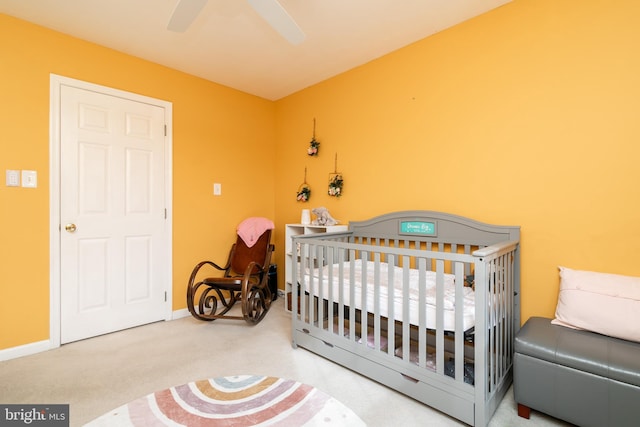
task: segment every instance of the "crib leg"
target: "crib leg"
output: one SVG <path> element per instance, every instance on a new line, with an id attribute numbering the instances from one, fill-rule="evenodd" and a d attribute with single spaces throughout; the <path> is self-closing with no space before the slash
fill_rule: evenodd
<path id="1" fill-rule="evenodd" d="M 522 404 L 518 403 L 517 408 L 518 416 L 523 417 L 521 418 L 529 419 L 531 410 L 530 408 Z"/>

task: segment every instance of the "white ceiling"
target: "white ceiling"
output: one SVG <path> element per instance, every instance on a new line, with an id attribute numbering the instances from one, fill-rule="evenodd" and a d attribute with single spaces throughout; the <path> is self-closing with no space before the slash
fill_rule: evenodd
<path id="1" fill-rule="evenodd" d="M 447 28 L 507 3 L 512 0 L 278 0 L 307 36 L 299 46 L 290 44 L 262 19 L 246 0 L 210 0 L 188 30 L 183 33 L 167 31 L 167 24 L 178 0 L 0 0 L 0 12 L 218 83 L 271 100 L 276 100 L 360 65 Z"/>

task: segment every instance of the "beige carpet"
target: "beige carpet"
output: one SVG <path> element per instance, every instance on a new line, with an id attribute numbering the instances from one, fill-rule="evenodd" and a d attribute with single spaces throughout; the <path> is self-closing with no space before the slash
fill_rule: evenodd
<path id="1" fill-rule="evenodd" d="M 254 375 L 280 377 L 308 384 L 329 395 L 348 407 L 369 426 L 459 426 L 463 424 L 418 402 L 331 362 L 301 348 L 295 350 L 291 348 L 289 314 L 285 311 L 280 297 L 264 320 L 255 327 L 240 321 L 201 322 L 189 317 L 167 322 L 161 322 L 65 345 L 57 349 L 0 363 L 0 402 L 38 404 L 69 403 L 71 426 L 80 426 L 112 410 L 151 393 L 202 379 L 239 375 Z M 510 390 L 492 419 L 489 426 L 516 426 L 531 427 L 568 425 L 534 411 L 530 420 L 518 418 Z"/>

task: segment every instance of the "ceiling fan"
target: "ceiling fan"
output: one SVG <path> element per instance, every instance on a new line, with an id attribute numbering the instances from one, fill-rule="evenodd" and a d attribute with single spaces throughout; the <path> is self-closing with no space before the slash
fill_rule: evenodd
<path id="1" fill-rule="evenodd" d="M 301 43 L 305 39 L 305 35 L 294 20 L 277 0 L 247 0 L 254 10 L 278 32 L 283 37 L 292 44 L 297 45 Z M 202 10 L 206 4 L 208 0 L 178 0 L 167 27 L 168 30 L 176 32 L 182 32 L 186 31 Z"/>

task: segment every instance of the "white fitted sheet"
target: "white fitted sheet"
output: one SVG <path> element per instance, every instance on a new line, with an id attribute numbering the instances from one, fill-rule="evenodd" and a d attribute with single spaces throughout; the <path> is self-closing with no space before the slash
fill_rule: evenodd
<path id="1" fill-rule="evenodd" d="M 351 268 L 353 264 L 354 300 L 356 309 L 362 310 L 362 293 L 363 283 L 366 287 L 366 312 L 375 313 L 375 262 L 359 260 L 347 261 L 343 263 L 343 288 L 342 299 L 339 292 L 340 286 L 340 271 L 339 264 L 331 264 L 319 269 L 307 270 L 305 277 L 305 291 L 327 300 L 331 289 L 333 302 L 340 302 L 340 297 L 344 305 L 351 306 Z M 392 269 L 393 279 L 393 316 L 395 320 L 403 321 L 404 300 L 403 281 L 404 273 L 403 268 L 380 262 L 379 267 L 380 271 L 379 302 L 379 315 L 388 318 L 390 313 L 388 299 L 390 294 L 388 285 L 389 269 Z M 443 302 L 444 331 L 455 331 L 455 277 L 450 274 L 443 274 L 444 297 Z M 426 295 L 426 327 L 430 329 L 436 329 L 436 273 L 432 271 L 426 271 L 425 285 Z M 408 299 L 409 313 L 409 320 L 412 325 L 419 326 L 419 271 L 415 269 L 409 269 L 409 295 Z M 469 287 L 462 287 L 463 297 L 463 330 L 466 331 L 475 326 L 475 297 L 473 289 Z M 320 294 L 320 283 L 323 287 Z M 366 268 L 362 267 L 366 262 Z"/>

